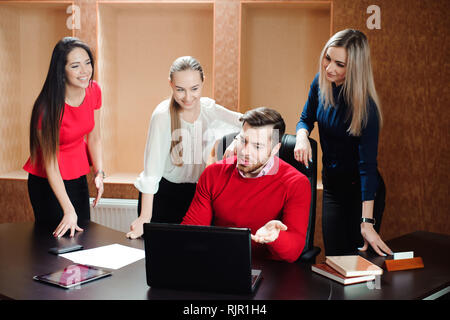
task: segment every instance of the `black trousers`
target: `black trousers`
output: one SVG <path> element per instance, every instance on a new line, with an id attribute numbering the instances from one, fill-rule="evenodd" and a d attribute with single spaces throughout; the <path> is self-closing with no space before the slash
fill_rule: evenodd
<path id="1" fill-rule="evenodd" d="M 323 171 L 323 198 L 322 227 L 325 252 L 325 256 L 356 254 L 358 248 L 363 246 L 364 240 L 360 231 L 360 220 L 362 216 L 362 207 L 360 177 L 357 174 L 354 178 L 342 177 L 331 177 Z M 384 182 L 378 171 L 378 188 L 375 195 L 373 216 L 376 221 L 374 228 L 379 234 L 381 226 L 381 222 L 385 204 L 385 197 L 386 191 Z"/>
<path id="2" fill-rule="evenodd" d="M 181 223 L 185 215 L 188 210 L 194 196 L 196 188 L 196 183 L 173 183 L 163 178 L 160 180 L 158 192 L 154 196 L 151 222 L 168 223 L 172 223 L 177 224 Z M 139 192 L 138 209 L 138 215 L 140 215 L 142 194 Z"/>
<path id="3" fill-rule="evenodd" d="M 54 229 L 58 226 L 62 219 L 64 214 L 62 208 L 57 199 L 47 179 L 30 174 L 29 173 L 28 182 L 28 191 L 35 218 L 35 223 L 39 225 Z M 78 225 L 80 226 L 90 220 L 90 214 L 89 193 L 86 175 L 73 180 L 63 180 L 67 193 L 71 202 L 74 207 L 78 217 Z"/>

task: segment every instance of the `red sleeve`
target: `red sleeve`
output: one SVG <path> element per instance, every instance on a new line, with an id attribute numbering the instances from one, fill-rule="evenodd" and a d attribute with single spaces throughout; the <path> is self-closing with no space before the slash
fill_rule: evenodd
<path id="1" fill-rule="evenodd" d="M 300 178 L 294 179 L 288 185 L 288 196 L 284 206 L 281 220 L 287 227 L 287 231 L 280 231 L 279 236 L 274 242 L 267 244 L 267 247 L 273 256 L 277 259 L 292 262 L 296 261 L 302 252 L 305 244 L 308 224 L 309 220 L 309 216 L 311 196 L 311 189 L 309 181 L 306 176 L 301 175 Z"/>
<path id="2" fill-rule="evenodd" d="M 210 165 L 212 166 L 207 167 L 201 175 L 197 184 L 195 194 L 190 206 L 181 224 L 192 225 L 211 225 L 213 216 L 212 199 L 211 177 L 214 176 L 210 173 L 213 169 L 214 165 Z"/>

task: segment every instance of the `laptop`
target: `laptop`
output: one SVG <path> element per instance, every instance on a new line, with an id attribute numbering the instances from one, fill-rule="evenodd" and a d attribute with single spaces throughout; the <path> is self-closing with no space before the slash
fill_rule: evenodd
<path id="1" fill-rule="evenodd" d="M 251 245 L 250 228 L 232 228 L 209 226 L 199 226 L 157 223 L 145 223 L 144 228 L 145 255 L 147 283 L 150 287 L 222 292 L 235 293 L 254 293 L 261 279 L 261 270 L 251 270 Z"/>

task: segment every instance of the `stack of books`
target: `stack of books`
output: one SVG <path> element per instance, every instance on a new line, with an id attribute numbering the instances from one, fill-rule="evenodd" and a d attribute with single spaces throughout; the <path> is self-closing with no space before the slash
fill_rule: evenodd
<path id="1" fill-rule="evenodd" d="M 345 285 L 371 281 L 375 280 L 375 276 L 383 274 L 383 269 L 358 255 L 351 256 L 327 256 L 325 263 L 312 265 L 312 271 Z"/>

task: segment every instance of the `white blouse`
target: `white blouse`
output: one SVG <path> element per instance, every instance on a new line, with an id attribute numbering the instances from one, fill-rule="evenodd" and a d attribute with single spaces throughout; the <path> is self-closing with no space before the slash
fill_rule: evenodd
<path id="1" fill-rule="evenodd" d="M 212 99 L 203 96 L 200 100 L 201 108 L 200 114 L 194 123 L 190 123 L 181 119 L 180 123 L 181 127 L 179 133 L 182 134 L 183 166 L 175 166 L 172 162 L 170 155 L 171 138 L 170 99 L 164 100 L 157 106 L 152 115 L 149 128 L 144 159 L 144 171 L 140 174 L 135 183 L 135 187 L 142 193 L 154 194 L 158 192 L 159 183 L 162 177 L 173 183 L 196 183 L 205 167 L 215 141 L 230 133 L 240 131 L 242 126 L 239 119 L 243 114 L 231 111 L 215 103 Z"/>

